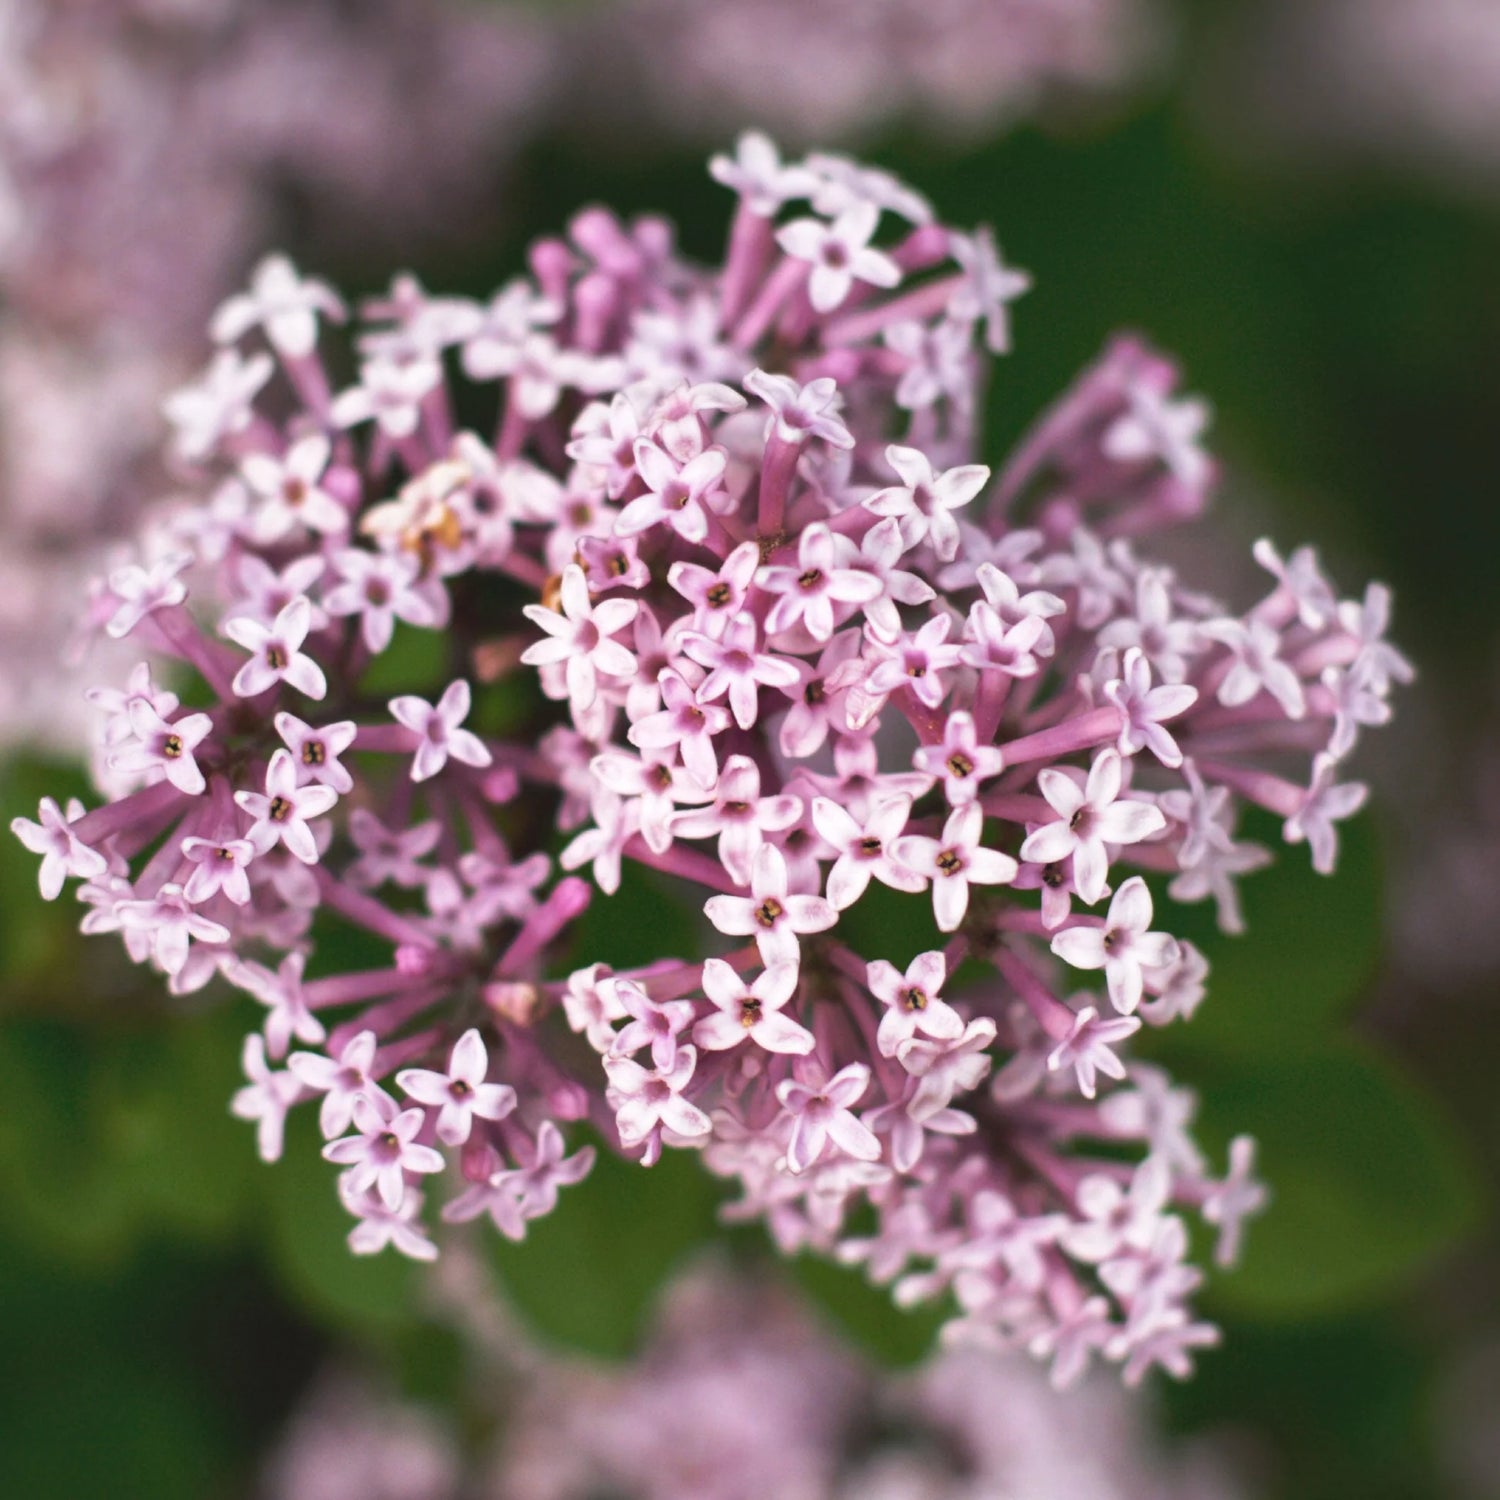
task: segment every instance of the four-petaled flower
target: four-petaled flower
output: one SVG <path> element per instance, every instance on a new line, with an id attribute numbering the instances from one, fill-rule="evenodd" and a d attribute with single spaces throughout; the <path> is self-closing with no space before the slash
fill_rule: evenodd
<path id="1" fill-rule="evenodd" d="M 934 912 L 940 931 L 956 931 L 968 909 L 970 884 L 1004 884 L 1012 880 L 1020 868 L 1014 858 L 981 844 L 984 816 L 977 802 L 954 808 L 947 818 L 940 838 L 913 834 L 899 838 L 892 849 L 897 859 L 910 869 L 932 881 Z"/>
<path id="2" fill-rule="evenodd" d="M 593 605 L 582 568 L 571 563 L 563 572 L 559 596 L 561 613 L 539 605 L 526 605 L 524 614 L 547 633 L 548 638 L 528 647 L 521 658 L 524 663 L 545 667 L 564 664 L 568 694 L 581 711 L 591 707 L 598 693 L 597 674 L 628 679 L 636 669 L 636 657 L 613 636 L 636 618 L 641 605 L 635 600 L 607 599 Z"/>
<path id="3" fill-rule="evenodd" d="M 1104 895 L 1110 862 L 1107 845 L 1137 843 L 1164 829 L 1167 819 L 1157 807 L 1141 801 L 1118 800 L 1124 779 L 1120 753 L 1111 747 L 1097 754 L 1086 780 L 1051 766 L 1038 773 L 1037 784 L 1047 802 L 1060 817 L 1032 832 L 1021 846 L 1021 858 L 1046 865 L 1072 858 L 1075 888 L 1081 900 L 1092 905 Z"/>
<path id="4" fill-rule="evenodd" d="M 786 862 L 781 851 L 771 844 L 763 844 L 754 856 L 750 897 L 716 895 L 705 902 L 704 911 L 717 930 L 732 936 L 754 936 L 763 962 L 769 967 L 778 964 L 796 965 L 801 957 L 798 935 L 823 931 L 835 925 L 838 913 L 830 901 L 818 896 L 789 893 Z"/>
<path id="5" fill-rule="evenodd" d="M 1163 969 L 1177 962 L 1180 946 L 1169 934 L 1149 931 L 1153 915 L 1152 899 L 1143 879 L 1136 875 L 1123 883 L 1112 899 L 1102 926 L 1080 925 L 1064 929 L 1052 938 L 1052 951 L 1078 969 L 1104 969 L 1110 999 L 1117 1011 L 1127 1015 L 1134 1012 L 1144 993 L 1144 969 Z"/>
<path id="6" fill-rule="evenodd" d="M 442 1170 L 444 1163 L 441 1153 L 417 1140 L 427 1121 L 426 1110 L 415 1108 L 397 1112 L 392 1104 L 379 1102 L 387 1096 L 360 1094 L 352 1100 L 352 1122 L 359 1133 L 332 1141 L 323 1148 L 323 1157 L 348 1168 L 347 1181 L 355 1193 L 375 1190 L 386 1209 L 398 1211 L 407 1195 L 406 1174 L 431 1174 Z"/>
<path id="7" fill-rule="evenodd" d="M 875 1162 L 881 1158 L 881 1146 L 875 1134 L 850 1109 L 868 1092 L 872 1074 L 866 1065 L 852 1062 L 829 1078 L 814 1060 L 794 1062 L 794 1075 L 777 1085 L 777 1099 L 795 1121 L 786 1150 L 787 1166 L 795 1173 L 805 1172 L 820 1158 L 829 1140 L 842 1152 L 861 1161 Z"/>
<path id="8" fill-rule="evenodd" d="M 284 681 L 310 698 L 321 699 L 327 694 L 327 679 L 321 667 L 301 649 L 311 627 L 312 607 L 306 595 L 299 595 L 283 606 L 270 626 L 245 616 L 231 618 L 223 625 L 223 633 L 252 654 L 233 679 L 233 691 L 241 697 L 255 697 Z"/>
<path id="9" fill-rule="evenodd" d="M 807 295 L 815 311 L 826 314 L 843 304 L 856 280 L 882 288 L 896 287 L 901 279 L 900 267 L 890 256 L 870 246 L 881 212 L 873 203 L 861 202 L 847 208 L 830 224 L 811 217 L 792 221 L 777 231 L 777 243 L 788 255 L 811 264 Z"/>
<path id="10" fill-rule="evenodd" d="M 696 1022 L 692 1036 L 697 1045 L 711 1051 L 731 1050 L 748 1038 L 767 1051 L 802 1056 L 812 1051 L 816 1041 L 811 1032 L 781 1012 L 797 990 L 798 974 L 796 964 L 771 965 L 749 985 L 727 962 L 710 958 L 703 966 L 703 992 L 716 1008 L 715 1013 Z"/>
<path id="11" fill-rule="evenodd" d="M 404 1069 L 396 1075 L 396 1082 L 412 1100 L 438 1110 L 435 1130 L 439 1139 L 450 1146 L 462 1145 L 469 1138 L 474 1117 L 497 1122 L 514 1111 L 517 1101 L 515 1090 L 507 1084 L 487 1082 L 488 1054 L 479 1030 L 471 1028 L 461 1036 L 452 1049 L 446 1074 L 419 1068 Z"/>
<path id="12" fill-rule="evenodd" d="M 894 444 L 886 448 L 886 459 L 901 481 L 900 485 L 881 489 L 863 502 L 877 516 L 897 518 L 902 524 L 904 538 L 909 546 L 928 538 L 939 559 L 949 561 L 956 555 L 960 538 L 954 511 L 970 503 L 990 478 L 989 467 L 972 463 L 937 472 L 922 450 Z"/>
<path id="13" fill-rule="evenodd" d="M 904 974 L 884 959 L 868 964 L 868 982 L 872 993 L 887 1007 L 877 1031 L 877 1046 L 883 1056 L 896 1057 L 918 1034 L 939 1042 L 956 1041 L 964 1032 L 964 1022 L 954 1008 L 938 996 L 947 976 L 946 962 L 941 951 L 927 951 L 913 959 Z"/>
<path id="14" fill-rule="evenodd" d="M 337 803 L 338 795 L 331 787 L 315 784 L 301 785 L 296 762 L 289 751 L 282 749 L 274 753 L 267 769 L 264 794 L 243 790 L 235 793 L 236 803 L 256 821 L 244 836 L 254 845 L 258 854 L 266 854 L 280 842 L 296 858 L 306 864 L 315 864 L 319 857 L 317 840 L 307 820 L 326 814 Z"/>
<path id="15" fill-rule="evenodd" d="M 413 781 L 424 781 L 438 774 L 451 758 L 472 767 L 482 768 L 492 764 L 492 754 L 477 735 L 461 727 L 471 708 L 471 692 L 467 680 L 457 678 L 444 692 L 435 706 L 411 694 L 390 701 L 390 711 L 400 724 L 420 737 L 410 774 Z"/>

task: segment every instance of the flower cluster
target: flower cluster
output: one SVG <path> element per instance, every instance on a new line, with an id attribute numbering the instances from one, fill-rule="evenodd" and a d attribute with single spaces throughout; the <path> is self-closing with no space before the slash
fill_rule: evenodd
<path id="1" fill-rule="evenodd" d="M 1240 802 L 1267 807 L 1331 869 L 1338 822 L 1364 798 L 1336 769 L 1410 668 L 1385 640 L 1385 592 L 1340 602 L 1311 553 L 1256 548 L 1272 586 L 1241 614 L 1195 592 L 1138 550 L 1141 535 L 1199 514 L 1214 478 L 1201 402 L 1175 397 L 1173 366 L 1131 339 L 1114 343 L 994 477 L 972 455 L 982 353 L 1010 347 L 1009 304 L 1027 288 L 986 232 L 957 233 L 889 175 L 825 154 L 791 164 L 753 134 L 711 169 L 739 198 L 722 269 L 683 262 L 664 223 L 585 211 L 487 305 L 429 295 L 408 277 L 365 311 L 357 381 L 338 391 L 317 335 L 346 312 L 332 289 L 271 260 L 214 321 L 222 348 L 204 379 L 170 403 L 179 458 L 203 470 L 206 498 L 158 523 L 141 555 L 95 589 L 90 620 L 149 656 L 123 688 L 99 688 L 108 804 L 18 821 L 49 896 L 79 877 L 87 931 L 113 931 L 185 992 L 219 972 L 267 1006 L 235 1104 L 276 1156 L 287 1108 L 314 1097 L 355 1225 L 352 1246 L 430 1257 L 421 1185 L 456 1176 L 444 1218 L 488 1217 L 514 1238 L 590 1165 L 564 1138 L 581 1119 L 649 1166 L 666 1146 L 689 1148 L 743 1191 L 729 1215 L 764 1219 L 777 1243 L 862 1263 L 902 1301 L 952 1295 L 954 1335 L 1028 1344 L 1066 1384 L 1101 1350 L 1133 1381 L 1156 1364 L 1180 1375 L 1216 1330 L 1192 1318 L 1185 1210 L 1216 1224 L 1225 1264 L 1262 1197 L 1247 1139 L 1216 1179 L 1188 1134 L 1193 1097 L 1121 1052 L 1133 1032 L 1189 1017 L 1204 994 L 1204 958 L 1157 926 L 1150 876 L 1176 900 L 1216 899 L 1223 925 L 1237 927 L 1236 879 L 1268 856 L 1235 835 Z M 548 979 L 548 951 L 589 897 L 577 874 L 553 879 L 545 847 L 561 831 L 560 864 L 614 894 L 628 862 L 664 872 L 704 911 L 705 951 L 616 972 L 605 954 L 565 979 Z M 379 658 L 427 631 L 447 662 L 439 691 L 389 696 Z M 195 673 L 191 709 L 164 680 L 162 663 Z M 379 958 L 357 968 L 339 931 Z"/>

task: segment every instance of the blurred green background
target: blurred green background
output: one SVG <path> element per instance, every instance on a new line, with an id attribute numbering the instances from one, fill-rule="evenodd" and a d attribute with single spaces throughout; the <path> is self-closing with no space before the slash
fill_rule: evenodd
<path id="1" fill-rule="evenodd" d="M 1256 1133 L 1275 1198 L 1237 1275 L 1216 1278 L 1205 1306 L 1227 1335 L 1191 1384 L 1162 1391 L 1166 1421 L 1177 1430 L 1236 1429 L 1259 1454 L 1260 1493 L 1278 1500 L 1412 1500 L 1451 1493 L 1442 1450 L 1443 1392 L 1456 1361 L 1488 1331 L 1500 1340 L 1500 1266 L 1492 1208 L 1500 1134 L 1492 1077 L 1500 1036 L 1492 970 L 1433 978 L 1392 950 L 1389 895 L 1426 835 L 1407 805 L 1463 811 L 1474 747 L 1496 719 L 1496 435 L 1500 433 L 1500 205 L 1369 170 L 1274 170 L 1225 149 L 1193 89 L 1195 33 L 1190 26 L 1166 77 L 1127 110 L 1084 131 L 1020 128 L 1001 139 L 954 147 L 894 131 L 863 151 L 922 188 L 951 222 L 992 221 L 1008 257 L 1036 275 L 991 393 L 986 455 L 993 460 L 1118 326 L 1133 326 L 1182 359 L 1187 385 L 1214 402 L 1216 445 L 1231 477 L 1209 522 L 1240 547 L 1264 529 L 1285 546 L 1314 539 L 1341 584 L 1377 575 L 1396 587 L 1397 637 L 1423 674 L 1407 737 L 1356 762 L 1380 786 L 1374 809 L 1351 830 L 1337 878 L 1319 880 L 1296 849 L 1248 886 L 1246 938 L 1221 940 L 1196 908 L 1173 925 L 1209 950 L 1215 981 L 1200 1017 L 1149 1048 L 1202 1094 L 1204 1141 L 1217 1156 L 1237 1130 Z M 461 1356 L 404 1263 L 349 1259 L 328 1166 L 295 1133 L 280 1166 L 259 1165 L 250 1130 L 226 1114 L 248 1012 L 222 994 L 173 1003 L 125 965 L 111 944 L 80 941 L 72 907 L 36 901 L 34 862 L 7 839 L 0 863 L 0 1495 L 212 1497 L 246 1494 L 267 1445 L 331 1346 L 347 1341 L 390 1363 L 408 1390 L 440 1396 L 459 1387 Z M 663 1276 L 712 1229 L 714 1186 L 684 1160 L 642 1175 L 607 1164 L 520 1248 L 495 1240 L 494 1269 L 539 1333 L 616 1356 L 630 1350 Z M 483 292 L 517 269 L 525 243 L 587 201 L 671 214 L 690 253 L 716 256 L 730 206 L 692 144 L 552 134 L 529 147 L 505 186 L 506 237 L 481 247 L 456 241 L 413 266 L 430 287 Z M 881 1359 L 914 1359 L 931 1333 L 841 1272 L 808 1264 L 797 1273 L 832 1318 Z M 659 894 L 643 879 L 589 916 L 576 953 L 618 952 Z M 76 770 L 16 757 L 0 773 L 5 819 L 83 784 Z M 384 285 L 390 264 L 316 264 L 353 294 Z"/>

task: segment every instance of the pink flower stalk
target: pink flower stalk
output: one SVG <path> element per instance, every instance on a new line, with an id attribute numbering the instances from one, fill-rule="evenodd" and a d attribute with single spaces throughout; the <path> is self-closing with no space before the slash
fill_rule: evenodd
<path id="1" fill-rule="evenodd" d="M 1372 712 L 1351 715 L 1343 675 L 1381 702 L 1410 669 L 1383 639 L 1389 601 L 1340 602 L 1304 553 L 1246 613 L 1234 615 L 1136 554 L 1143 539 L 1204 509 L 1216 472 L 1171 364 L 1133 340 L 1116 341 L 991 479 L 972 454 L 982 346 L 1016 289 L 964 238 L 911 209 L 909 189 L 830 157 L 784 166 L 750 146 L 727 178 L 742 196 L 725 266 L 713 272 L 678 261 L 664 225 L 588 211 L 530 257 L 549 332 L 400 282 L 363 346 L 384 351 L 346 398 L 297 404 L 313 354 L 202 454 L 204 494 L 247 461 L 321 433 L 345 526 L 266 535 L 251 516 L 161 523 L 137 564 L 106 580 L 92 613 L 166 669 L 199 674 L 211 700 L 189 748 L 204 784 L 126 755 L 112 801 L 65 822 L 54 805 L 16 831 L 43 856 L 43 893 L 80 878 L 88 931 L 114 931 L 184 991 L 221 972 L 271 1007 L 243 1108 L 272 1142 L 291 1100 L 321 1095 L 361 1253 L 387 1245 L 426 1257 L 419 1184 L 449 1162 L 464 1186 L 439 1217 L 488 1217 L 514 1238 L 591 1159 L 567 1149 L 582 1120 L 645 1165 L 682 1146 L 742 1189 L 732 1217 L 763 1216 L 780 1246 L 843 1255 L 862 1206 L 879 1224 L 866 1256 L 904 1301 L 950 1297 L 958 1335 L 1035 1347 L 1072 1380 L 1096 1350 L 1137 1379 L 1155 1364 L 1179 1374 L 1212 1333 L 1191 1318 L 1184 1213 L 1213 1205 L 1231 1250 L 1256 1196 L 1244 1148 L 1218 1184 L 1186 1134 L 1192 1096 L 1167 1089 L 1181 1123 L 1164 1136 L 1152 1079 L 1124 1050 L 1133 1031 L 1190 1017 L 1205 989 L 1202 955 L 1158 929 L 1143 872 L 1235 919 L 1236 878 L 1266 856 L 1233 836 L 1238 806 L 1258 803 L 1330 868 L 1339 821 L 1364 797 L 1338 770 Z M 548 971 L 590 887 L 552 874 L 540 844 L 570 834 L 559 860 L 612 893 L 642 864 L 698 891 L 706 950 L 612 973 L 607 952 L 563 980 Z M 453 677 L 389 700 L 361 685 L 392 635 L 342 592 L 375 579 L 422 601 L 399 628 L 441 631 Z M 774 233 L 782 213 L 838 223 L 854 196 L 870 206 L 855 227 L 897 273 L 857 277 L 835 306 Z M 177 704 L 141 674 L 95 695 L 114 745 L 173 731 Z M 908 400 L 913 344 L 883 337 L 911 321 L 966 345 L 969 389 Z M 251 693 L 236 690 L 244 659 L 217 638 L 260 567 L 297 593 L 260 604 Z M 389 957 L 357 972 L 321 972 L 314 917 L 358 928 Z M 400 358 L 431 365 L 398 421 L 379 401 Z M 910 926 L 863 920 L 880 887 L 904 901 Z M 294 1034 L 307 1044 L 282 1076 L 266 1072 Z M 461 367 L 499 372 L 459 391 L 446 350 Z M 458 426 L 490 399 L 493 436 Z M 940 931 L 914 963 L 909 933 Z"/>

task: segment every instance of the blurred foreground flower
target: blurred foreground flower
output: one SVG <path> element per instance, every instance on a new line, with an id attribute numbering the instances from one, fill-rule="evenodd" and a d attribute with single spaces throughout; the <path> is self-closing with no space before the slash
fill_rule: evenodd
<path id="1" fill-rule="evenodd" d="M 1340 763 L 1410 669 L 1385 639 L 1386 592 L 1340 602 L 1310 552 L 1255 548 L 1272 587 L 1247 613 L 1231 613 L 1137 553 L 1133 539 L 1200 513 L 1215 473 L 1200 444 L 1207 408 L 1174 395 L 1174 368 L 1133 339 L 1117 340 L 1025 440 L 997 478 L 970 460 L 984 346 L 1009 347 L 1009 305 L 1027 286 L 989 236 L 946 229 L 911 188 L 838 156 L 786 164 L 763 136 L 711 164 L 739 200 L 723 267 L 710 273 L 678 258 L 666 223 L 585 210 L 487 305 L 430 295 L 408 276 L 364 311 L 357 380 L 341 390 L 316 334 L 346 314 L 333 289 L 272 258 L 214 320 L 221 348 L 202 380 L 170 401 L 179 458 L 202 474 L 202 498 L 170 510 L 91 596 L 89 625 L 150 658 L 92 696 L 105 724 L 99 778 L 111 801 L 16 820 L 50 898 L 77 877 L 89 932 L 112 931 L 185 994 L 220 973 L 267 1007 L 234 1106 L 277 1157 L 287 1109 L 316 1097 L 358 1250 L 434 1257 L 423 1193 L 441 1190 L 448 1221 L 487 1217 L 514 1239 L 590 1168 L 577 1121 L 649 1166 L 666 1147 L 689 1148 L 743 1191 L 727 1216 L 763 1220 L 784 1252 L 810 1247 L 864 1267 L 903 1303 L 951 1295 L 950 1337 L 1026 1345 L 1068 1384 L 1101 1352 L 1135 1381 L 1156 1364 L 1182 1376 L 1217 1330 L 1193 1319 L 1186 1210 L 1216 1226 L 1224 1265 L 1263 1198 L 1244 1137 L 1216 1179 L 1188 1134 L 1194 1098 L 1123 1052 L 1133 1032 L 1190 1017 L 1204 994 L 1206 961 L 1156 923 L 1157 899 L 1215 900 L 1225 928 L 1238 928 L 1237 877 L 1270 857 L 1234 834 L 1241 799 L 1268 808 L 1325 872 L 1364 787 L 1338 781 Z M 577 875 L 550 882 L 558 859 L 613 895 L 627 861 L 666 872 L 707 917 L 700 950 L 616 972 L 607 953 L 565 979 L 549 978 L 548 955 L 590 897 Z M 424 631 L 437 659 L 411 665 Z"/>
<path id="2" fill-rule="evenodd" d="M 609 57 L 601 77 L 625 80 L 632 110 L 646 106 L 677 127 L 721 134 L 725 120 L 759 120 L 797 141 L 865 138 L 884 128 L 912 123 L 946 136 L 978 135 L 1035 116 L 1097 112 L 1108 98 L 1125 93 L 1161 50 L 1164 8 L 1148 0 L 828 0 L 813 6 L 794 0 L 742 0 L 731 6 L 708 0 L 621 0 L 589 15 L 579 31 L 585 50 Z"/>
<path id="3" fill-rule="evenodd" d="M 1222 1456 L 1201 1440 L 1168 1448 L 1150 1437 L 1143 1403 L 1104 1383 L 1089 1382 L 1064 1404 L 1025 1363 L 976 1351 L 944 1354 L 913 1374 L 878 1374 L 829 1337 L 781 1287 L 753 1278 L 700 1269 L 669 1287 L 652 1337 L 636 1360 L 615 1368 L 518 1349 L 511 1332 L 505 1368 L 485 1378 L 477 1402 L 484 1427 L 495 1429 L 489 1458 L 469 1459 L 456 1433 L 420 1405 L 381 1395 L 348 1377 L 320 1384 L 294 1421 L 265 1478 L 263 1500 L 445 1500 L 458 1495 L 519 1500 L 576 1500 L 607 1494 L 625 1500 L 752 1500 L 765 1496 L 817 1500 L 962 1500 L 1015 1495 L 1031 1500 L 1226 1500 L 1239 1491 Z"/>

